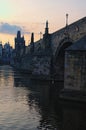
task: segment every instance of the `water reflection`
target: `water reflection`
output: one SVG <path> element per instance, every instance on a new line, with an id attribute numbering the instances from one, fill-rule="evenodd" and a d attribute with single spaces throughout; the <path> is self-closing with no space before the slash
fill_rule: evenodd
<path id="1" fill-rule="evenodd" d="M 24 86 L 23 88 L 21 83 L 20 82 L 21 86 L 20 84 L 21 87 L 14 86 L 16 85 L 15 80 L 16 78 L 21 79 L 21 78 L 20 74 L 17 73 L 13 71 L 11 67 L 7 66 L 0 66 L 0 129 L 3 130 L 32 130 L 30 129 L 35 130 L 37 130 L 37 127 L 39 124 L 40 115 L 39 114 L 35 109 L 30 109 L 30 108 L 27 101 L 29 100 L 28 97 L 28 96 L 30 92 L 31 91 Z"/>
<path id="2" fill-rule="evenodd" d="M 26 86 L 30 91 L 31 92 L 27 95 L 28 99 L 27 101 L 30 108 L 31 109 L 35 108 L 36 112 L 37 110 L 40 115 L 39 124 L 37 127 L 37 129 L 54 130 L 54 129 L 59 130 L 61 127 L 61 116 L 62 118 L 60 106 L 57 104 L 57 100 L 55 100 L 55 92 L 53 95 L 52 91 L 54 92 L 52 87 L 51 89 L 51 86 L 49 82 L 47 83 L 43 81 L 40 82 L 36 80 L 37 81 L 33 80 L 29 80 L 29 78 L 27 81 L 27 77 L 26 77 L 21 74 L 21 78 L 19 79 L 20 78 L 15 78 L 14 80 L 14 84 L 17 84 L 15 85 L 16 87 L 20 86 L 24 86 L 22 87 Z"/>
<path id="3" fill-rule="evenodd" d="M 68 129 L 73 130 L 85 130 L 86 128 L 86 122 L 85 124 L 86 120 L 86 104 L 76 103 L 78 104 L 74 103 L 66 103 L 68 104 L 64 104 L 63 111 L 63 130 L 70 130 Z"/>
<path id="4" fill-rule="evenodd" d="M 85 109 L 86 111 L 86 106 L 85 104 L 81 104 L 74 102 L 76 103 L 68 102 L 61 102 L 58 100 L 59 88 L 63 87 L 62 86 L 62 83 L 58 83 L 54 86 L 53 87 L 49 84 L 45 84 L 43 81 L 43 83 L 39 83 L 35 81 L 34 82 L 28 81 L 29 83 L 29 90 L 33 91 L 33 93 L 31 92 L 28 96 L 28 103 L 31 108 L 31 110 L 34 106 L 36 110 L 37 109 L 40 114 L 40 118 L 39 122 L 40 122 L 37 128 L 43 130 L 41 129 L 50 130 L 79 130 L 86 129 L 86 124 L 85 122 L 86 118 L 86 114 Z M 26 82 L 25 81 L 25 86 L 28 86 L 28 83 Z M 23 84 L 24 82 L 22 79 L 21 84 Z M 58 89 L 56 88 L 57 86 L 58 88 Z"/>
<path id="5" fill-rule="evenodd" d="M 56 83 L 58 84 L 52 86 L 51 83 L 41 82 L 33 80 L 30 80 L 29 75 L 24 74 L 20 74 L 19 72 L 14 71 L 11 67 L 7 66 L 1 66 L 0 69 L 0 129 L 3 130 L 50 130 L 85 130 L 86 128 L 86 122 L 85 124 L 86 118 L 86 114 L 85 109 L 86 111 L 86 105 L 77 103 L 63 102 L 62 102 L 58 99 L 59 89 L 60 88 L 62 87 L 62 83 Z"/>

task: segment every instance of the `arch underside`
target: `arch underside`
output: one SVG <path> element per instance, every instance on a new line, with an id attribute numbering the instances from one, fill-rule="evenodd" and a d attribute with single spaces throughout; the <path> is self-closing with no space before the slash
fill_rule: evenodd
<path id="1" fill-rule="evenodd" d="M 64 80 L 64 69 L 65 55 L 65 49 L 72 45 L 72 42 L 70 41 L 65 41 L 65 42 L 60 44 L 59 47 L 58 49 L 57 47 L 57 50 L 54 61 L 54 78 L 57 80 Z"/>

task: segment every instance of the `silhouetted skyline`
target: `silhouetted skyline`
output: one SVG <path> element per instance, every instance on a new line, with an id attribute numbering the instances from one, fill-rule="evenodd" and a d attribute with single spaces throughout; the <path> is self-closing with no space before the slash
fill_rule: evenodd
<path id="1" fill-rule="evenodd" d="M 31 0 L 1 0 L 0 3 L 0 41 L 4 42 L 2 43 L 9 41 L 13 47 L 14 42 L 14 38 L 18 30 L 22 31 L 22 32 L 25 36 L 25 38 L 27 42 L 28 45 L 30 38 L 31 31 L 32 32 L 34 32 L 35 36 L 35 40 L 39 39 L 40 37 L 40 32 L 44 33 L 44 29 L 46 20 L 50 21 L 49 22 L 49 29 L 50 33 L 51 33 L 65 26 L 65 22 L 66 17 L 65 16 L 67 12 L 69 15 L 69 24 L 85 16 L 86 10 L 86 0 L 63 0 L 35 0 L 37 1 Z"/>

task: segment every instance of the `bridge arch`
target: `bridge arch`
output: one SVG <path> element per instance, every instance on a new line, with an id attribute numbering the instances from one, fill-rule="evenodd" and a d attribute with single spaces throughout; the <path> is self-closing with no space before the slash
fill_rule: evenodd
<path id="1" fill-rule="evenodd" d="M 73 40 L 69 38 L 65 38 L 61 40 L 58 47 L 57 48 L 56 52 L 54 58 L 55 56 L 56 61 L 57 59 L 57 58 L 61 52 L 62 51 L 66 49 L 68 47 L 73 44 Z"/>
<path id="2" fill-rule="evenodd" d="M 61 42 L 60 42 L 55 54 L 54 61 L 54 75 L 57 80 L 61 80 L 64 79 L 64 65 L 65 53 L 65 49 L 71 45 L 73 44 L 73 40 L 69 38 L 64 38 L 66 39 L 61 40 Z"/>

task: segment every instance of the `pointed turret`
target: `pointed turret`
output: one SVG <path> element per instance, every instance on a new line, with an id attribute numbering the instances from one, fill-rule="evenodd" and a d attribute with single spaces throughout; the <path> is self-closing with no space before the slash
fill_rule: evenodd
<path id="1" fill-rule="evenodd" d="M 23 55 L 24 55 L 25 51 L 25 43 L 24 36 L 21 36 L 21 31 L 17 31 L 17 36 L 15 38 L 15 46 L 16 56 L 19 62 L 20 57 Z"/>
<path id="2" fill-rule="evenodd" d="M 34 51 L 34 33 L 31 34 L 31 39 L 30 48 L 30 52 L 33 53 Z"/>
<path id="3" fill-rule="evenodd" d="M 45 34 L 46 34 L 50 33 L 47 31 L 49 31 L 48 24 L 48 19 L 46 22 Z"/>
<path id="4" fill-rule="evenodd" d="M 68 18 L 69 14 L 66 14 L 66 24 L 65 29 L 65 33 L 64 33 L 67 38 L 69 38 L 69 29 L 68 22 Z"/>
<path id="5" fill-rule="evenodd" d="M 31 43 L 34 43 L 34 33 L 32 33 L 31 36 Z"/>
<path id="6" fill-rule="evenodd" d="M 51 37 L 50 36 L 52 35 L 49 34 L 48 21 L 47 19 L 46 23 L 45 34 L 43 36 L 43 41 L 45 50 L 50 50 L 51 48 Z"/>
<path id="7" fill-rule="evenodd" d="M 66 14 L 66 28 L 68 25 L 68 14 Z"/>
<path id="8" fill-rule="evenodd" d="M 21 38 L 21 32 L 19 30 L 17 33 L 17 38 Z"/>

